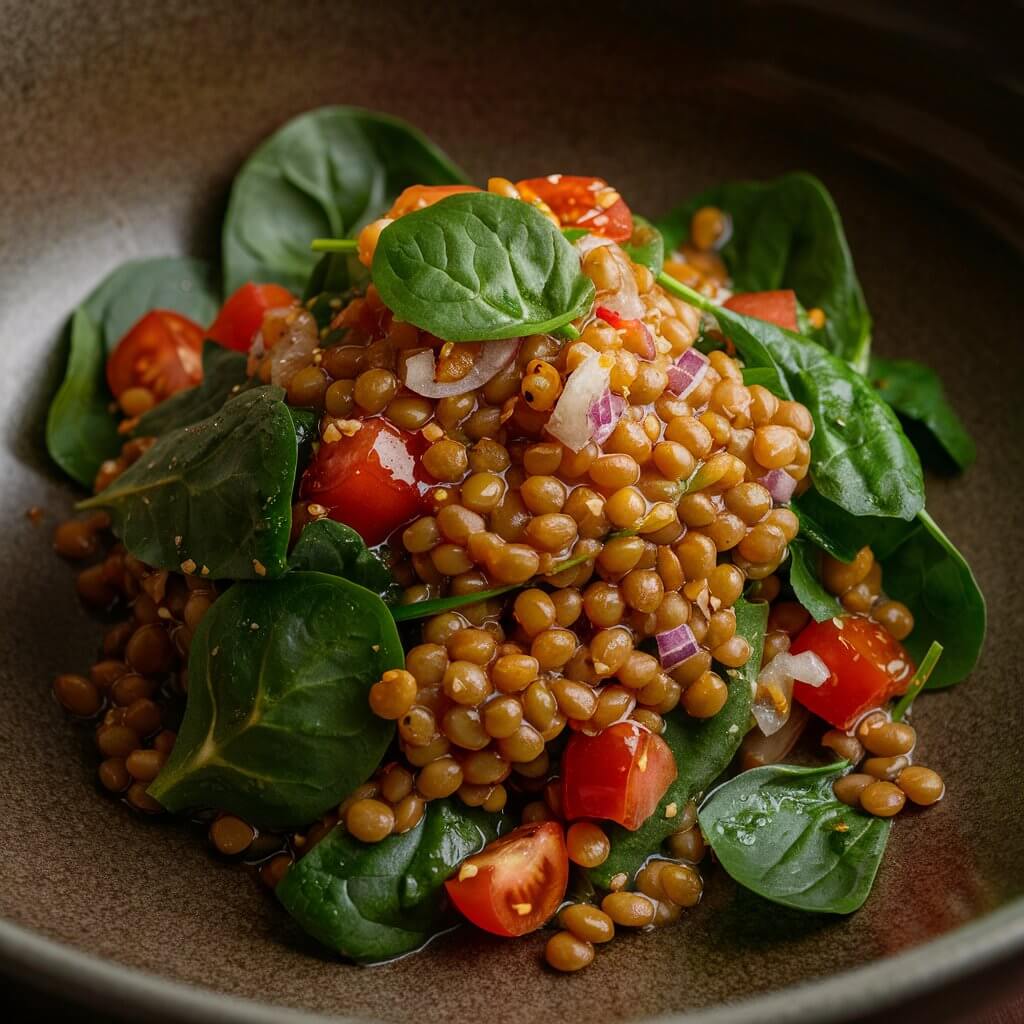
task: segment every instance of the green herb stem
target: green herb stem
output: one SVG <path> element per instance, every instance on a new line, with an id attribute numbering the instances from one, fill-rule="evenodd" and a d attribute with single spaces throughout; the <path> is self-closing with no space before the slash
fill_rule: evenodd
<path id="1" fill-rule="evenodd" d="M 938 641 L 933 641 L 910 683 L 907 690 L 896 705 L 891 716 L 893 721 L 900 721 L 917 696 L 927 683 L 928 679 L 931 674 L 943 651 L 943 646 Z"/>
<path id="2" fill-rule="evenodd" d="M 571 342 L 579 339 L 581 335 L 578 329 L 573 324 L 569 323 L 557 329 L 552 332 L 552 336 L 557 339 Z"/>
<path id="3" fill-rule="evenodd" d="M 358 250 L 358 242 L 352 239 L 316 238 L 311 243 L 311 248 L 313 252 L 350 253 L 356 253 Z"/>

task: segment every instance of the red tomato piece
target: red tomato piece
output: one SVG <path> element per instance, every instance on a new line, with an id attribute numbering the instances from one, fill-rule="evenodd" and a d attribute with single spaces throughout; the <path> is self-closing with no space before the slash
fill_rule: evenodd
<path id="1" fill-rule="evenodd" d="M 395 200 L 385 217 L 392 219 L 397 219 L 407 214 L 427 207 L 452 195 L 464 193 L 479 192 L 479 187 L 468 185 L 452 185 L 434 186 L 414 185 L 406 188 Z"/>
<path id="2" fill-rule="evenodd" d="M 491 843 L 480 853 L 465 860 L 456 875 L 445 883 L 448 894 L 459 911 L 475 926 L 503 938 L 520 936 L 537 929 L 552 917 L 564 899 L 568 878 L 568 857 L 563 827 L 554 821 L 524 825 Z"/>
<path id="3" fill-rule="evenodd" d="M 742 293 L 731 296 L 724 304 L 725 308 L 741 314 L 773 323 L 783 328 L 793 331 L 798 331 L 796 294 L 793 290 L 780 290 Z"/>
<path id="4" fill-rule="evenodd" d="M 633 235 L 633 218 L 629 208 L 616 191 L 601 178 L 558 174 L 552 174 L 547 176 L 522 180 L 515 185 L 526 201 L 536 198 L 542 200 L 558 218 L 563 227 L 583 228 L 592 233 L 619 242 L 628 240 Z"/>
<path id="5" fill-rule="evenodd" d="M 839 729 L 850 729 L 866 711 L 883 705 L 890 699 L 904 692 L 917 668 L 905 648 L 881 626 L 864 616 L 851 615 L 822 622 L 811 622 L 795 637 L 790 650 L 795 655 L 807 650 L 816 653 L 831 671 L 831 677 L 819 688 L 800 683 L 794 685 L 793 697 L 815 714 Z"/>
<path id="6" fill-rule="evenodd" d="M 394 531 L 426 510 L 424 494 L 431 479 L 421 467 L 419 460 L 427 444 L 419 435 L 398 429 L 381 418 L 365 420 L 355 434 L 331 444 L 322 444 L 304 473 L 299 494 L 305 500 L 326 506 L 330 518 L 343 522 L 359 532 L 368 545 L 380 543 Z"/>
<path id="7" fill-rule="evenodd" d="M 199 325 L 175 312 L 168 310 L 155 310 L 144 315 L 124 336 L 107 359 L 106 376 L 111 393 L 117 398 L 131 387 L 147 388 L 158 402 L 177 392 L 194 386 L 202 380 L 201 352 L 204 333 Z"/>
<path id="8" fill-rule="evenodd" d="M 677 774 L 675 758 L 665 741 L 636 722 L 626 721 L 612 725 L 592 737 L 578 731 L 570 737 L 562 759 L 563 807 L 565 819 L 596 818 L 612 820 L 631 830 L 637 829 L 652 815 Z"/>
<path id="9" fill-rule="evenodd" d="M 260 330 L 265 313 L 270 309 L 292 305 L 295 301 L 294 297 L 287 289 L 275 284 L 256 284 L 250 282 L 240 287 L 225 301 L 206 336 L 228 348 L 248 353 L 256 333 Z"/>

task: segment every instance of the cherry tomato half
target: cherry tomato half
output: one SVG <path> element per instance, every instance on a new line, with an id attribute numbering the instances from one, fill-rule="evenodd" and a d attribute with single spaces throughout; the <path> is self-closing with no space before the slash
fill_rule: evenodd
<path id="1" fill-rule="evenodd" d="M 537 929 L 553 916 L 564 898 L 568 880 L 568 855 L 562 826 L 554 821 L 523 825 L 488 845 L 482 852 L 465 860 L 456 875 L 445 883 L 447 892 L 458 910 L 474 925 L 493 934 L 504 937 L 520 936 Z"/>
<path id="2" fill-rule="evenodd" d="M 419 435 L 397 429 L 382 418 L 365 420 L 357 433 L 331 444 L 323 443 L 304 473 L 299 494 L 305 500 L 326 506 L 330 518 L 349 525 L 360 533 L 368 545 L 380 543 L 396 529 L 425 511 L 424 492 L 430 479 L 418 462 L 427 444 Z"/>
<path id="3" fill-rule="evenodd" d="M 541 199 L 559 219 L 563 227 L 585 228 L 591 233 L 619 242 L 628 240 L 633 235 L 633 219 L 629 208 L 616 191 L 601 178 L 558 174 L 522 180 L 516 186 L 523 198 L 529 200 L 535 197 Z"/>
<path id="4" fill-rule="evenodd" d="M 147 388 L 158 402 L 177 392 L 194 386 L 202 380 L 201 352 L 204 334 L 202 327 L 178 313 L 167 310 L 154 310 L 144 315 L 123 337 L 108 358 L 106 366 L 107 383 L 115 399 L 131 387 Z"/>
<path id="5" fill-rule="evenodd" d="M 663 739 L 635 722 L 625 721 L 613 725 L 592 736 L 577 732 L 572 735 L 565 749 L 562 762 L 563 790 L 563 808 L 566 819 L 597 818 L 612 820 L 631 830 L 639 828 L 653 813 L 677 774 L 677 767 L 671 750 Z"/>
<path id="6" fill-rule="evenodd" d="M 868 710 L 881 706 L 893 697 L 903 693 L 916 669 L 907 651 L 883 627 L 863 616 L 853 615 L 807 625 L 794 640 L 790 650 L 795 655 L 807 650 L 816 653 L 831 671 L 831 677 L 819 688 L 800 683 L 794 685 L 793 698 L 838 729 L 849 729 Z"/>
<path id="7" fill-rule="evenodd" d="M 385 216 L 391 219 L 397 219 L 407 214 L 427 207 L 451 195 L 482 191 L 475 186 L 465 185 L 452 185 L 434 186 L 414 185 L 408 187 L 400 193 Z"/>
<path id="8" fill-rule="evenodd" d="M 725 308 L 744 315 L 770 322 L 792 331 L 798 331 L 797 304 L 795 292 L 791 290 L 775 290 L 758 292 L 742 293 L 731 296 L 724 304 Z"/>
<path id="9" fill-rule="evenodd" d="M 247 353 L 255 336 L 262 324 L 264 315 L 269 309 L 290 305 L 296 300 L 288 290 L 276 284 L 256 284 L 250 282 L 240 287 L 225 301 L 206 336 L 228 348 Z"/>

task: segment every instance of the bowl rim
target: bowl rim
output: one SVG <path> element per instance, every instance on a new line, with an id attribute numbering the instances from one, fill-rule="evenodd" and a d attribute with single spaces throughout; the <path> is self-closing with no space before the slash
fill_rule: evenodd
<path id="1" fill-rule="evenodd" d="M 938 975 L 948 984 L 1024 949 L 1024 899 L 1022 895 L 1004 906 L 945 935 L 870 964 L 758 996 L 705 1009 L 666 1014 L 636 1021 L 695 1024 L 796 1024 L 839 1022 L 880 1010 L 932 988 Z M 325 1015 L 280 1004 L 234 996 L 96 956 L 7 920 L 0 919 L 0 970 L 38 989 L 53 987 L 79 1003 L 110 1012 L 112 1002 L 120 1015 L 145 1014 L 140 1019 L 155 1019 L 194 1024 L 366 1024 L 366 1019 Z"/>

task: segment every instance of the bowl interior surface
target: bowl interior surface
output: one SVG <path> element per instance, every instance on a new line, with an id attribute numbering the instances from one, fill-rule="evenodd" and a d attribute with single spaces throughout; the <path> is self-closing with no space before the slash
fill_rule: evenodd
<path id="1" fill-rule="evenodd" d="M 627 31 L 607 30 L 616 8 L 600 5 L 581 15 L 528 4 L 513 19 L 460 4 L 422 12 L 409 5 L 203 4 L 187 0 L 171 5 L 112 3 L 89 9 L 48 3 L 5 9 L 0 87 L 0 336 L 3 340 L 0 561 L 7 573 L 0 595 L 0 792 L 1 916 L 53 939 L 157 975 L 271 1003 L 366 1018 L 456 1024 L 495 1016 L 525 1024 L 599 1006 L 603 1020 L 630 1020 L 724 1003 L 887 958 L 992 912 L 1024 894 L 1024 831 L 1019 827 L 1022 639 L 1016 612 L 1017 569 L 1024 561 L 1019 519 L 1024 350 L 1014 338 L 1024 317 L 1019 255 L 963 212 L 920 188 L 905 139 L 844 135 L 845 115 L 829 108 L 829 84 L 809 107 L 795 87 L 729 66 L 690 20 L 665 8 L 635 13 Z M 88 666 L 100 632 L 74 599 L 71 571 L 50 551 L 50 530 L 69 510 L 75 491 L 47 462 L 41 439 L 46 404 L 62 366 L 61 328 L 69 311 L 113 266 L 130 257 L 182 253 L 213 256 L 230 178 L 255 143 L 294 113 L 326 103 L 346 103 L 394 113 L 418 125 L 479 181 L 494 173 L 514 179 L 559 170 L 600 174 L 617 185 L 636 210 L 656 215 L 712 182 L 806 169 L 822 177 L 838 201 L 875 323 L 876 350 L 934 365 L 979 444 L 979 461 L 963 480 L 931 480 L 929 508 L 969 559 L 989 600 L 990 630 L 983 661 L 969 683 L 922 700 L 915 712 L 921 760 L 943 772 L 949 796 L 933 809 L 900 818 L 867 907 L 848 919 L 805 915 L 763 902 L 712 870 L 704 900 L 678 927 L 615 941 L 580 976 L 556 977 L 538 967 L 544 935 L 506 944 L 465 928 L 412 958 L 368 971 L 338 963 L 311 943 L 245 872 L 214 862 L 191 826 L 139 818 L 97 792 L 92 737 L 68 721 L 49 694 L 52 676 Z M 32 505 L 46 510 L 39 527 L 24 515 Z M 853 150 L 885 156 L 889 170 Z"/>

